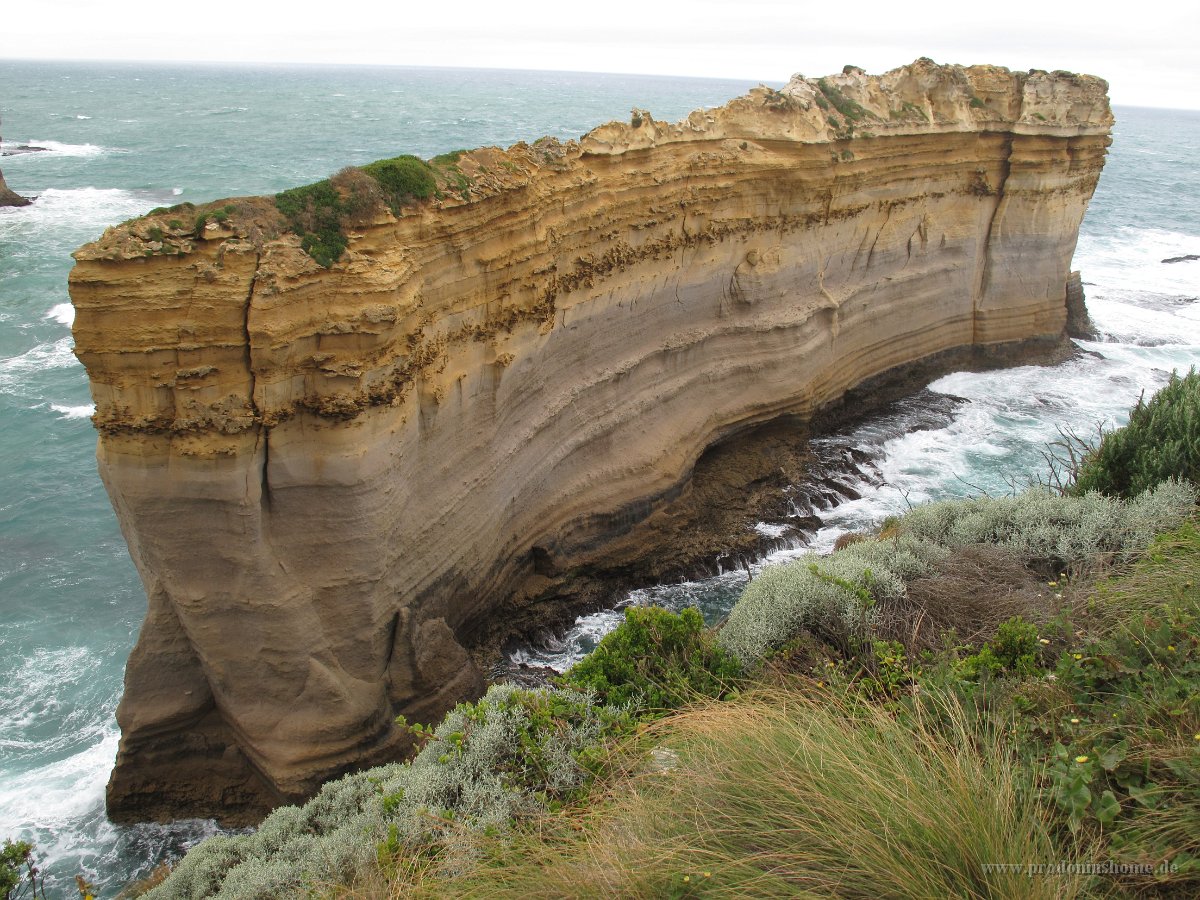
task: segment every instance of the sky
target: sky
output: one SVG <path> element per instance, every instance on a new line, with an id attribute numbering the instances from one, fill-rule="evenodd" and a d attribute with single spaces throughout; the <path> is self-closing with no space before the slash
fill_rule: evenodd
<path id="1" fill-rule="evenodd" d="M 687 0 L 603 0 L 581 3 L 568 0 L 456 0 L 450 3 L 362 0 L 205 0 L 201 3 L 118 5 L 90 0 L 30 0 L 9 4 L 0 17 L 0 66 L 5 59 L 201 61 L 377 64 L 532 69 L 723 77 L 781 83 L 797 72 L 814 77 L 836 72 L 849 63 L 877 74 L 926 55 L 941 63 L 991 63 L 1015 69 L 1066 69 L 1106 77 L 1114 104 L 1200 109 L 1200 3 L 1163 0 L 1012 3 L 873 0 Z"/>

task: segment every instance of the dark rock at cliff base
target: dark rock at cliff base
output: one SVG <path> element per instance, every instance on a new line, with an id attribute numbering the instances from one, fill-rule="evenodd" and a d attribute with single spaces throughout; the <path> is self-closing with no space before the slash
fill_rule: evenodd
<path id="1" fill-rule="evenodd" d="M 22 196 L 10 190 L 5 183 L 2 173 L 0 173 L 0 207 L 20 207 L 29 205 L 32 201 L 28 198 Z"/>
<path id="2" fill-rule="evenodd" d="M 31 200 L 12 191 L 7 187 L 2 173 L 0 173 L 0 207 L 20 207 L 29 205 Z"/>
<path id="3" fill-rule="evenodd" d="M 1188 255 L 1164 259 L 1160 261 L 1167 264 L 1191 261 L 1200 260 L 1200 254 L 1190 254 Z"/>
<path id="4" fill-rule="evenodd" d="M 1066 332 L 1069 337 L 1086 340 L 1095 340 L 1099 337 L 1099 333 L 1090 319 L 1086 306 L 1085 296 L 1079 270 L 1069 273 L 1066 285 L 1066 301 L 1067 315 Z"/>

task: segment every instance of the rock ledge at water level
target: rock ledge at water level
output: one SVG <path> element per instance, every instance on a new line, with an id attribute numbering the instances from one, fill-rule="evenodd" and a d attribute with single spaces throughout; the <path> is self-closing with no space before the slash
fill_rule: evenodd
<path id="1" fill-rule="evenodd" d="M 853 68 L 819 81 L 797 76 L 781 91 L 764 88 L 671 125 L 636 110 L 631 122 L 602 125 L 576 142 L 544 141 L 468 152 L 456 159 L 454 188 L 391 213 L 383 203 L 355 214 L 344 255 L 326 270 L 306 254 L 267 199 L 231 201 L 204 225 L 169 210 L 117 227 L 78 251 L 70 282 L 77 354 L 87 369 L 96 406 L 99 467 L 150 602 L 117 715 L 124 733 L 107 798 L 116 820 L 214 815 L 234 824 L 308 795 L 332 775 L 395 758 L 406 749 L 394 715 L 429 721 L 484 685 L 466 646 L 496 613 L 552 596 L 565 577 L 620 560 L 644 523 L 689 489 L 689 472 L 708 446 L 778 417 L 809 418 L 861 384 L 898 368 L 976 348 L 1013 348 L 1061 341 L 1067 317 L 1066 284 L 1080 220 L 1100 174 L 1112 120 L 1103 80 L 1069 74 L 917 62 L 876 77 Z"/>

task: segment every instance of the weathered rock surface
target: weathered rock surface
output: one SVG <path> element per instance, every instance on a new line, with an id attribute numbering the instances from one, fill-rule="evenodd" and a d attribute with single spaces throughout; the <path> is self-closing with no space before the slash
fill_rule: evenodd
<path id="1" fill-rule="evenodd" d="M 109 813 L 120 820 L 213 814 L 235 823 L 309 794 L 330 775 L 392 758 L 404 749 L 394 714 L 429 720 L 483 685 L 464 643 L 495 611 L 553 593 L 556 579 L 619 559 L 669 499 L 686 492 L 693 463 L 713 442 L 784 415 L 803 419 L 894 368 L 969 350 L 1056 343 L 1065 332 L 1067 275 L 1079 224 L 1102 167 L 1111 121 L 1105 82 L 1088 76 L 916 63 L 878 77 L 851 70 L 818 82 L 795 77 L 782 92 L 764 88 L 671 125 L 642 112 L 563 145 L 549 140 L 464 154 L 456 190 L 393 215 L 381 205 L 356 219 L 345 255 L 326 271 L 309 258 L 266 200 L 233 201 L 195 237 L 191 215 L 168 211 L 116 228 L 77 252 L 71 279 L 77 353 L 87 368 L 96 405 L 99 467 L 149 598 L 149 613 L 127 668 L 119 756 L 109 788 Z"/>

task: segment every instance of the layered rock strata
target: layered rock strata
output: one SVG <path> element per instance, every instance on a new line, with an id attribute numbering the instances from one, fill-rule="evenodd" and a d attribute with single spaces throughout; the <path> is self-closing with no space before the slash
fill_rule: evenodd
<path id="1" fill-rule="evenodd" d="M 355 213 L 343 257 L 325 270 L 307 255 L 267 200 L 232 201 L 193 234 L 193 217 L 167 210 L 119 227 L 78 251 L 70 282 L 77 354 L 87 368 L 95 402 L 99 468 L 150 600 L 118 713 L 123 735 L 107 798 L 117 820 L 213 814 L 235 823 L 308 795 L 328 776 L 395 757 L 406 745 L 395 714 L 427 721 L 483 686 L 463 642 L 501 604 L 544 595 L 559 574 L 604 564 L 640 523 L 681 492 L 700 453 L 724 437 L 784 415 L 806 419 L 870 378 L 947 352 L 1060 340 L 1067 319 L 1066 282 L 1080 221 L 1101 169 L 1112 121 L 1103 81 L 1087 76 L 919 62 L 876 77 L 852 68 L 823 80 L 795 77 L 781 92 L 765 88 L 670 125 L 641 112 L 564 144 L 549 140 L 463 154 L 438 197 L 392 212 L 381 203 Z"/>

